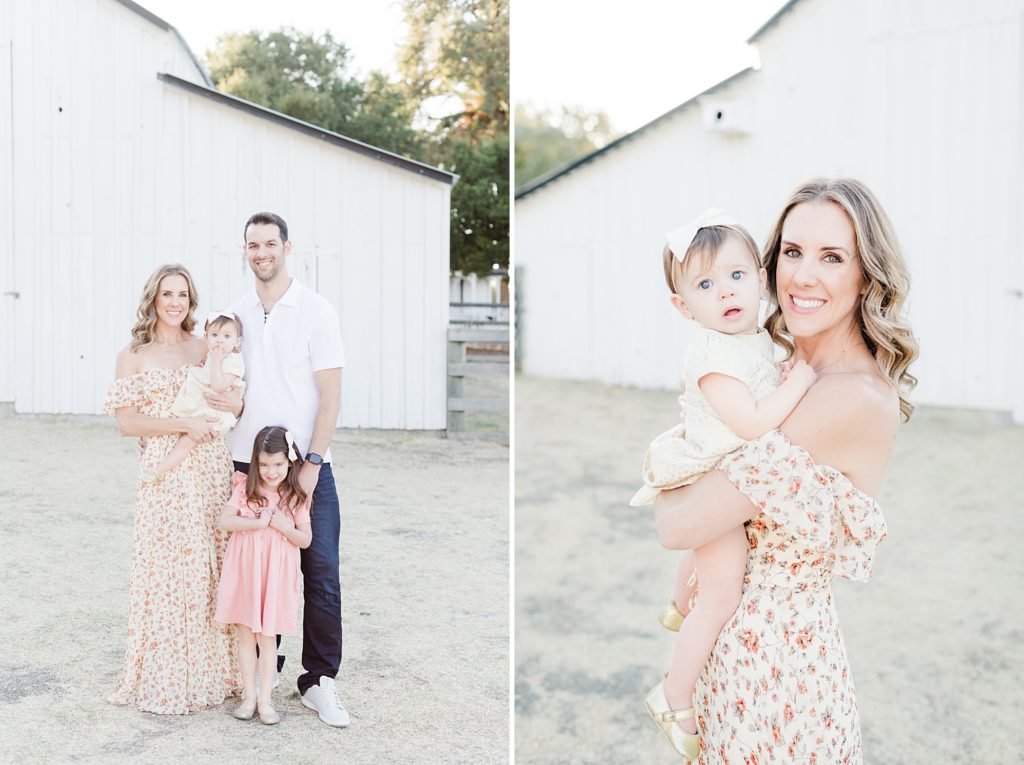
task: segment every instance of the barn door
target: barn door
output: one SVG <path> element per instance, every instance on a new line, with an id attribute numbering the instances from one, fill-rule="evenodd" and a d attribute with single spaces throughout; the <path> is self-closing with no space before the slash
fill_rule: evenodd
<path id="1" fill-rule="evenodd" d="M 15 358 L 15 319 L 18 291 L 15 281 L 14 258 L 15 253 L 14 234 L 13 160 L 14 156 L 13 140 L 12 77 L 13 53 L 12 40 L 0 38 L 0 360 L 0 408 L 13 404 L 15 397 L 15 370 L 20 366 L 9 362 Z"/>

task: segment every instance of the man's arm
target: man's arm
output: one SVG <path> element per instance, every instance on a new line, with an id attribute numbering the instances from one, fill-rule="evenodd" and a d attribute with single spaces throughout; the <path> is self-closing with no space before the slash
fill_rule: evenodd
<path id="1" fill-rule="evenodd" d="M 313 374 L 319 397 L 319 402 L 312 435 L 308 451 L 322 455 L 327 451 L 333 436 L 340 408 L 342 368 L 338 367 L 315 371 Z M 310 495 L 316 485 L 320 467 L 307 461 L 301 467 L 299 479 L 300 485 Z"/>

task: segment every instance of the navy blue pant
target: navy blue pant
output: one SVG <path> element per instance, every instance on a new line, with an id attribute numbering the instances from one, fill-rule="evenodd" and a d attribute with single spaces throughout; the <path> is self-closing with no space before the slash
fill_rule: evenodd
<path id="1" fill-rule="evenodd" d="M 306 672 L 298 677 L 298 691 L 302 694 L 310 687 L 318 684 L 321 676 L 336 677 L 342 660 L 342 622 L 339 571 L 340 504 L 330 464 L 326 463 L 321 467 L 313 496 L 311 515 L 312 541 L 309 547 L 300 551 L 304 598 L 302 665 Z M 248 474 L 250 464 L 235 461 L 235 469 Z M 278 671 L 283 667 L 285 657 L 278 655 Z"/>

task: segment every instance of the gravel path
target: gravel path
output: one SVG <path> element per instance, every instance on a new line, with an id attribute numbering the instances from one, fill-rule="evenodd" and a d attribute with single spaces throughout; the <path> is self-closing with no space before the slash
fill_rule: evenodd
<path id="1" fill-rule="evenodd" d="M 640 461 L 649 439 L 675 422 L 674 394 L 518 377 L 516 383 L 516 764 L 558 763 L 560 765 L 679 762 L 643 709 L 642 698 L 667 666 L 673 638 L 656 623 L 656 613 L 669 594 L 675 557 L 657 544 L 650 510 L 627 507 L 639 483 Z M 994 765 L 1023 762 L 1024 736 L 1019 721 L 1024 702 L 1024 610 L 1020 609 L 1024 559 L 1016 542 L 1024 537 L 1024 430 L 984 414 L 921 409 L 901 432 L 879 500 L 890 528 L 869 585 L 836 581 L 837 604 L 858 692 L 867 765 L 954 763 Z"/>
<path id="2" fill-rule="evenodd" d="M 339 430 L 333 445 L 343 521 L 341 549 L 345 631 L 345 659 L 337 687 L 354 720 L 347 730 L 330 729 L 300 704 L 295 688 L 302 637 L 286 635 L 283 646 L 288 658 L 275 699 L 285 720 L 273 728 L 236 721 L 227 714 L 234 702 L 185 717 L 162 717 L 104 703 L 119 676 L 126 627 L 128 574 L 136 472 L 134 440 L 119 437 L 113 425 L 16 418 L 0 419 L 0 440 L 9 448 L 0 465 L 3 513 L 3 573 L 0 584 L 4 650 L 0 658 L 0 763 L 255 763 L 259 762 L 379 764 L 507 763 L 509 702 L 508 448 L 492 443 L 450 441 L 430 434 Z"/>

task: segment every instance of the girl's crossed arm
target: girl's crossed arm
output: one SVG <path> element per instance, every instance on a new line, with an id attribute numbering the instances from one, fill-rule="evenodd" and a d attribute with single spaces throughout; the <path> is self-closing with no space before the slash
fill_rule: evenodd
<path id="1" fill-rule="evenodd" d="M 238 515 L 238 509 L 227 503 L 222 510 L 218 523 L 219 528 L 231 531 L 252 531 L 268 527 L 272 518 L 272 511 L 268 508 L 264 508 L 259 519 L 245 518 Z"/>
<path id="2" fill-rule="evenodd" d="M 274 513 L 270 522 L 270 527 L 275 529 L 288 539 L 292 544 L 301 549 L 308 548 L 311 543 L 312 537 L 311 524 L 306 522 L 293 526 L 291 521 L 284 511 L 278 511 Z"/>
<path id="3" fill-rule="evenodd" d="M 746 385 L 736 378 L 720 373 L 712 373 L 702 376 L 697 384 L 720 420 L 739 437 L 745 440 L 754 440 L 779 427 L 789 415 L 816 380 L 818 376 L 807 363 L 801 360 L 796 362 L 785 381 L 774 391 L 760 399 L 756 399 Z"/>

